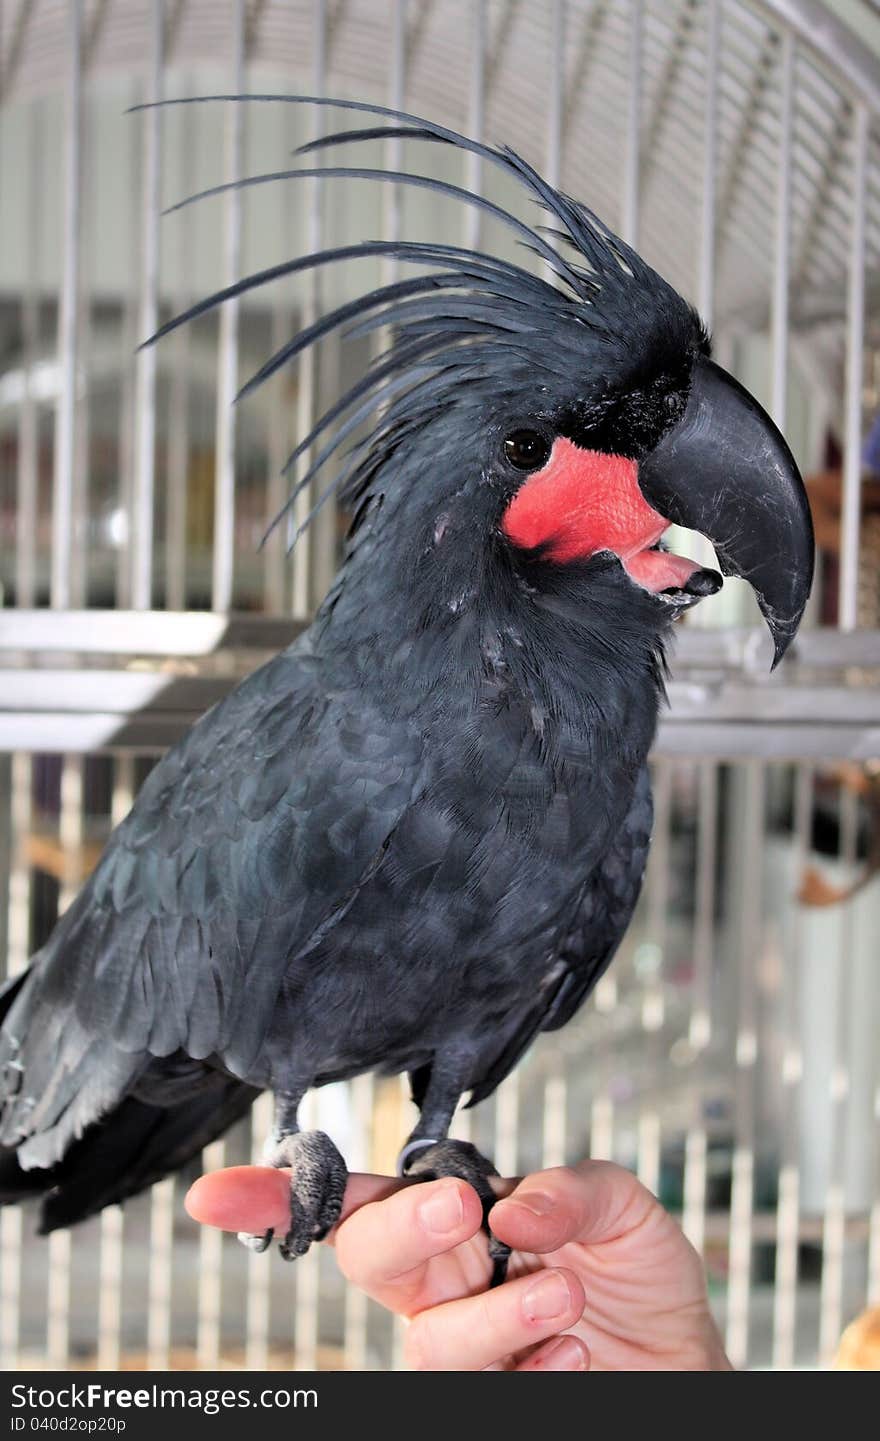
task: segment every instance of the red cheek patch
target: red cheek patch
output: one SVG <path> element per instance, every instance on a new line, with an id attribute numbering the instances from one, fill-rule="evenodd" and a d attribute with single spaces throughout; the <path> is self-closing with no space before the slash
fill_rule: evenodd
<path id="1" fill-rule="evenodd" d="M 559 562 L 587 558 L 601 550 L 612 550 L 624 562 L 655 543 L 669 523 L 647 503 L 637 484 L 637 462 L 623 457 L 582 449 L 564 437 L 556 437 L 547 465 L 527 479 L 504 511 L 501 530 L 519 548 L 543 547 L 551 558 Z"/>

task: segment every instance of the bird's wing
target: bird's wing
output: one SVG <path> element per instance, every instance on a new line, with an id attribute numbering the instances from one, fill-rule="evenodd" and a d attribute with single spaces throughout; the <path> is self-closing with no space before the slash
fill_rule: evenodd
<path id="1" fill-rule="evenodd" d="M 52 1151 L 108 1109 L 131 1083 L 147 1057 L 182 1051 L 195 1058 L 215 1057 L 244 1079 L 263 1041 L 285 964 L 319 928 L 324 935 L 369 876 L 419 781 L 421 741 L 402 720 L 378 723 L 364 700 L 333 689 L 306 648 L 294 648 L 271 661 L 204 717 L 150 773 L 129 816 L 113 836 L 92 878 L 65 914 L 12 1005 L 0 1036 L 0 1102 L 6 1100 L 0 1139 L 6 1145 L 53 1131 L 53 1143 L 31 1163 L 49 1165 Z"/>
<path id="2" fill-rule="evenodd" d="M 566 967 L 564 976 L 542 1021 L 541 1030 L 557 1030 L 567 1023 L 587 997 L 610 963 L 628 927 L 639 896 L 650 844 L 653 810 L 649 773 L 646 765 L 641 772 L 627 816 L 603 860 L 593 874 L 579 903 L 573 924 L 560 949 L 560 956 Z"/>
<path id="3" fill-rule="evenodd" d="M 571 1019 L 609 965 L 628 926 L 639 895 L 649 847 L 652 821 L 652 802 L 649 774 L 646 765 L 639 776 L 629 809 L 614 838 L 589 875 L 572 914 L 571 920 L 565 927 L 545 982 L 502 1048 L 488 1057 L 477 1084 L 473 1088 L 468 1104 L 472 1106 L 491 1094 L 516 1064 L 539 1032 L 561 1028 Z"/>

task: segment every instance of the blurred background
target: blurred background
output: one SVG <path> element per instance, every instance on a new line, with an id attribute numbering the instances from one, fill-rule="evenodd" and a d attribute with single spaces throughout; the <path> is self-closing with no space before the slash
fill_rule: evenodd
<path id="1" fill-rule="evenodd" d="M 285 526 L 258 547 L 297 474 L 283 468 L 296 439 L 370 359 L 369 342 L 339 334 L 235 408 L 230 396 L 273 350 L 322 310 L 389 278 L 389 267 L 361 262 L 265 287 L 138 353 L 155 326 L 215 287 L 323 245 L 402 235 L 511 249 L 505 234 L 461 205 L 401 187 L 315 179 L 255 186 L 160 217 L 162 208 L 225 179 L 292 167 L 292 148 L 344 116 L 281 103 L 185 106 L 127 114 L 140 101 L 239 90 L 318 94 L 391 103 L 516 149 L 603 217 L 699 306 L 714 332 L 715 356 L 760 395 L 786 433 L 809 481 L 821 553 L 816 593 L 794 652 L 772 679 L 756 609 L 737 581 L 680 627 L 667 712 L 655 751 L 656 832 L 644 900 L 614 966 L 577 1020 L 539 1043 L 497 1096 L 456 1122 L 507 1173 L 593 1154 L 630 1165 L 677 1215 L 705 1258 L 713 1303 L 736 1366 L 828 1365 L 844 1325 L 880 1296 L 880 882 L 880 146 L 880 6 L 845 0 L 137 0 L 4 0 L 0 17 L 0 950 L 13 974 L 40 944 L 85 877 L 156 757 L 201 711 L 305 624 L 333 574 L 345 520 L 329 503 L 289 555 Z M 400 1335 L 386 1316 L 341 1284 L 331 1255 L 314 1253 L 291 1268 L 195 1228 L 181 1209 L 186 1175 L 75 1230 L 38 1240 L 29 1213 L 0 1215 L 0 1354 L 4 1367 L 394 1367 Z M 404 1086 L 365 1078 L 312 1096 L 310 1120 L 330 1131 L 354 1168 L 389 1169 L 412 1120 Z M 393 140 L 333 158 L 434 173 L 520 205 L 476 159 Z M 268 1118 L 264 1097 L 248 1123 L 202 1157 L 207 1168 L 257 1155 Z"/>

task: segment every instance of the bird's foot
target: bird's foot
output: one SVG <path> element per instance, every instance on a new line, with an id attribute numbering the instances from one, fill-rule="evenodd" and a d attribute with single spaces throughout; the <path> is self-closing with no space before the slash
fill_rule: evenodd
<path id="1" fill-rule="evenodd" d="M 313 1241 L 322 1240 L 339 1218 L 348 1174 L 344 1160 L 331 1139 L 321 1131 L 308 1131 L 270 1139 L 265 1154 L 265 1164 L 292 1171 L 290 1190 L 290 1227 L 279 1243 L 279 1252 L 284 1260 L 291 1261 L 306 1253 Z M 272 1242 L 274 1233 L 271 1229 L 259 1236 L 239 1232 L 239 1240 L 255 1253 L 263 1253 Z"/>
<path id="2" fill-rule="evenodd" d="M 488 1215 L 498 1198 L 487 1178 L 499 1174 L 493 1165 L 469 1142 L 445 1139 L 423 1143 L 419 1141 L 409 1142 L 400 1156 L 400 1170 L 403 1175 L 422 1181 L 428 1181 L 445 1177 L 456 1177 L 465 1181 L 477 1192 L 483 1207 L 483 1225 L 488 1237 L 489 1258 L 492 1265 L 490 1288 L 502 1284 L 506 1277 L 510 1248 L 493 1234 L 488 1224 Z"/>

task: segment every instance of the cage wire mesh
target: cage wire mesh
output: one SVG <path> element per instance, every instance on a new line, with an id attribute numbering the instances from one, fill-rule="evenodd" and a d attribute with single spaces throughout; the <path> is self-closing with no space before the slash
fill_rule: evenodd
<path id="1" fill-rule="evenodd" d="M 8 889 L 0 929 L 10 975 L 24 966 L 87 874 L 157 755 L 195 717 L 306 620 L 333 575 L 344 518 L 328 503 L 288 557 L 285 546 L 315 497 L 305 490 L 288 525 L 257 546 L 289 490 L 283 462 L 311 420 L 369 360 L 366 341 L 338 340 L 279 374 L 245 406 L 230 405 L 239 382 L 319 311 L 393 274 L 390 262 L 275 284 L 135 355 L 139 340 L 208 290 L 327 242 L 402 236 L 509 245 L 480 215 L 410 191 L 310 180 L 229 194 L 160 219 L 161 208 L 225 179 L 289 166 L 291 149 L 327 124 L 326 114 L 284 105 L 192 106 L 124 114 L 136 102 L 218 91 L 288 91 L 386 102 L 516 148 L 615 227 L 704 312 L 720 359 L 765 400 L 809 477 L 821 550 L 820 578 L 795 658 L 770 682 L 750 600 L 734 582 L 683 629 L 654 764 L 657 822 L 645 893 L 617 960 L 578 1019 L 540 1042 L 492 1100 L 456 1121 L 508 1174 L 593 1154 L 631 1165 L 676 1214 L 703 1257 L 731 1359 L 738 1365 L 826 1364 L 847 1320 L 880 1297 L 880 1118 L 877 853 L 880 800 L 878 446 L 862 448 L 880 403 L 876 298 L 880 236 L 879 65 L 821 5 L 724 0 L 196 0 L 17 0 L 0 10 L 0 496 L 0 667 L 0 868 Z M 382 1368 L 399 1363 L 399 1333 L 387 1316 L 341 1282 L 329 1253 L 314 1251 L 290 1272 L 184 1220 L 186 1174 L 70 1232 L 36 1240 L 28 1208 L 0 1213 L 0 1348 L 3 1366 Z M 311 1118 L 333 1134 L 353 1168 L 388 1170 L 409 1122 L 402 1084 L 365 1077 L 314 1094 Z M 394 137 L 374 146 L 375 162 L 440 173 L 473 191 L 509 199 L 476 157 L 422 152 Z M 263 1097 L 250 1120 L 202 1156 L 208 1168 L 257 1155 L 270 1117 Z"/>

